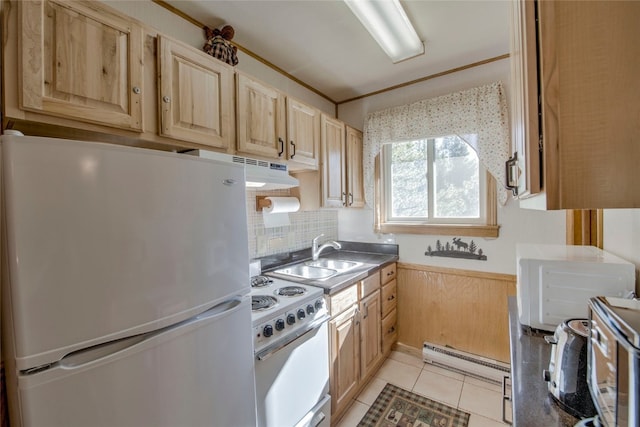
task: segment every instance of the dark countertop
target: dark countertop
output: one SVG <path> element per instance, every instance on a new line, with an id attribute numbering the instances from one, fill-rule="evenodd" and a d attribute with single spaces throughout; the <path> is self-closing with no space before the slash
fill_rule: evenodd
<path id="1" fill-rule="evenodd" d="M 386 244 L 375 244 L 340 241 L 343 249 L 323 251 L 320 258 L 336 259 L 359 262 L 363 264 L 346 273 L 337 275 L 323 280 L 301 279 L 275 273 L 272 270 L 311 259 L 311 252 L 309 248 L 280 258 L 280 262 L 269 259 L 263 259 L 263 274 L 295 282 L 323 288 L 325 294 L 334 294 L 365 278 L 375 271 L 398 260 L 398 245 Z"/>
<path id="2" fill-rule="evenodd" d="M 552 332 L 542 333 L 521 326 L 518 320 L 516 297 L 509 297 L 509 318 L 511 369 L 511 384 L 513 415 L 513 425 L 517 427 L 537 427 L 541 426 L 550 427 L 573 427 L 579 420 L 566 412 L 556 403 L 548 392 L 547 384 L 542 377 L 543 370 L 548 368 L 551 350 L 551 346 L 544 341 L 544 335 L 552 335 Z"/>

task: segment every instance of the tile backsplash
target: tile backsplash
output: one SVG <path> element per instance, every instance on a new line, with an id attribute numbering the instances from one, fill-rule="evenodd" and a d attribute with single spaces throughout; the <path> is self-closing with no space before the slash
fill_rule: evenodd
<path id="1" fill-rule="evenodd" d="M 312 239 L 320 234 L 325 234 L 320 242 L 338 239 L 338 210 L 323 209 L 314 211 L 301 211 L 289 213 L 290 225 L 281 227 L 269 228 L 264 228 L 263 213 L 256 211 L 256 196 L 290 196 L 289 190 L 285 189 L 281 190 L 259 191 L 247 189 L 247 218 L 249 246 L 249 258 L 254 258 L 281 253 L 295 251 L 311 247 Z"/>

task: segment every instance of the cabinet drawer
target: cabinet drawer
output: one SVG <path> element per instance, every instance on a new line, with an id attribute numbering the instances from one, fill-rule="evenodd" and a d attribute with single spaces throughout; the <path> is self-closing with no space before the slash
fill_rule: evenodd
<path id="1" fill-rule="evenodd" d="M 360 297 L 361 299 L 367 296 L 375 290 L 379 289 L 380 285 L 380 273 L 379 271 L 371 275 L 359 282 L 360 290 Z"/>
<path id="2" fill-rule="evenodd" d="M 397 292 L 396 280 L 394 279 L 382 287 L 382 301 L 381 305 L 382 315 L 383 318 L 393 310 L 396 306 L 397 297 L 396 290 Z"/>
<path id="3" fill-rule="evenodd" d="M 350 307 L 358 303 L 358 286 L 354 285 L 328 298 L 329 306 L 329 314 L 333 317 L 341 313 Z"/>
<path id="4" fill-rule="evenodd" d="M 381 284 L 385 284 L 394 279 L 395 279 L 396 275 L 397 264 L 395 263 L 389 265 L 381 270 Z"/>
<path id="5" fill-rule="evenodd" d="M 392 346 L 397 340 L 397 312 L 395 307 L 387 316 L 383 318 L 382 323 L 382 341 L 383 353 L 386 354 L 390 351 Z"/>

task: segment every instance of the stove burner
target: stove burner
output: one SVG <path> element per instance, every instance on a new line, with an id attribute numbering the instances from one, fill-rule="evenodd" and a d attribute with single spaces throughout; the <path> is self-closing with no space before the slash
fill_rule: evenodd
<path id="1" fill-rule="evenodd" d="M 252 311 L 257 311 L 266 310 L 275 306 L 278 301 L 276 297 L 265 295 L 259 295 L 257 296 L 252 296 Z"/>
<path id="2" fill-rule="evenodd" d="M 266 276 L 262 276 L 258 275 L 251 278 L 251 286 L 259 288 L 260 287 L 265 287 L 270 285 L 274 282 L 273 281 L 272 279 Z"/>
<path id="3" fill-rule="evenodd" d="M 275 291 L 275 294 L 280 296 L 293 297 L 302 295 L 306 293 L 306 289 L 302 287 L 298 286 L 286 286 L 281 288 L 280 288 Z"/>

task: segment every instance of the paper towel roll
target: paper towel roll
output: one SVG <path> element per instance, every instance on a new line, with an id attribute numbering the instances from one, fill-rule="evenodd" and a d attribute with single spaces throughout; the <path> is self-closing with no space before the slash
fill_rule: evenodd
<path id="1" fill-rule="evenodd" d="M 271 201 L 271 205 L 267 208 L 263 208 L 263 212 L 268 214 L 296 212 L 300 209 L 300 204 L 299 200 L 295 197 L 266 197 L 266 199 Z"/>

